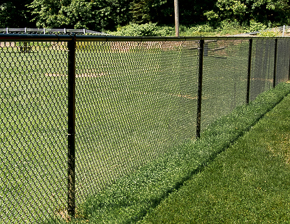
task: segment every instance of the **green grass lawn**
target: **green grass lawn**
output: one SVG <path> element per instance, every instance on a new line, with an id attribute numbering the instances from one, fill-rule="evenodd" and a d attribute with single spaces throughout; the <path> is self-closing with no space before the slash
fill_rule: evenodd
<path id="1" fill-rule="evenodd" d="M 77 207 L 82 206 L 88 199 L 124 177 L 138 172 L 141 167 L 164 156 L 180 145 L 191 143 L 195 138 L 195 130 L 197 95 L 197 79 L 198 63 L 197 50 L 179 47 L 147 49 L 139 43 L 141 47 L 128 50 L 112 50 L 112 43 L 104 42 L 83 44 L 77 51 L 76 58 L 76 185 Z M 1 200 L 0 221 L 24 223 L 33 220 L 42 220 L 62 214 L 66 210 L 67 186 L 67 52 L 61 42 L 58 46 L 42 45 L 33 45 L 31 53 L 20 53 L 16 47 L 0 48 L 1 123 L 0 144 L 1 172 L 0 193 Z M 232 112 L 236 107 L 244 104 L 246 99 L 247 55 L 247 41 L 216 42 L 214 47 L 227 46 L 223 51 L 210 53 L 204 60 L 204 90 L 202 112 L 202 129 L 204 130 L 217 119 Z M 197 42 L 191 41 L 192 48 L 197 48 Z"/>
<path id="2" fill-rule="evenodd" d="M 202 134 L 202 138 L 197 141 L 190 141 L 175 147 L 168 149 L 166 154 L 151 162 L 132 173 L 119 179 L 114 183 L 99 192 L 88 197 L 86 201 L 78 207 L 75 223 L 127 223 L 140 221 L 166 198 L 181 187 L 185 181 L 196 175 L 220 153 L 225 150 L 234 142 L 254 125 L 262 117 L 278 103 L 290 92 L 290 85 L 281 83 L 276 88 L 262 94 L 253 101 L 247 106 L 238 107 L 230 114 L 219 119 L 211 124 Z M 44 223 L 54 223 L 56 220 L 52 220 Z"/>
<path id="3" fill-rule="evenodd" d="M 285 99 L 272 110 L 265 115 L 254 127 L 225 151 L 219 155 L 210 165 L 184 183 L 178 191 L 171 194 L 153 211 L 144 218 L 140 223 L 289 223 L 290 219 L 289 215 L 290 211 L 290 166 L 289 162 L 290 156 L 290 118 L 289 114 L 290 94 Z"/>

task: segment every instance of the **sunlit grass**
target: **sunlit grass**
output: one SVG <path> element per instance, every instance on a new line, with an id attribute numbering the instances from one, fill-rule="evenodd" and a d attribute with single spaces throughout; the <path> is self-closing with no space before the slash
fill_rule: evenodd
<path id="1" fill-rule="evenodd" d="M 288 223 L 290 220 L 289 216 L 290 208 L 289 188 L 290 170 L 289 160 L 290 148 L 290 118 L 289 114 L 290 96 L 288 96 L 270 112 L 266 113 L 264 117 L 248 132 L 224 152 L 219 155 L 212 163 L 201 172 L 193 176 L 176 192 L 173 193 L 166 199 L 150 214 L 140 223 Z"/>
<path id="2" fill-rule="evenodd" d="M 214 163 L 216 156 L 225 150 L 228 152 L 228 148 L 240 137 L 249 131 L 258 121 L 290 92 L 290 88 L 289 84 L 281 84 L 274 89 L 262 94 L 254 101 L 247 106 L 242 106 L 237 108 L 230 114 L 214 122 L 204 131 L 200 140 L 196 141 L 189 141 L 176 147 L 167 150 L 166 154 L 139 169 L 135 172 L 118 180 L 113 184 L 101 191 L 88 197 L 86 201 L 78 207 L 75 223 L 98 223 L 102 222 L 107 223 L 121 223 L 136 222 L 142 220 L 145 215 L 149 214 L 145 221 L 155 223 L 160 221 L 169 222 L 177 213 L 179 206 L 186 205 L 191 209 L 189 200 L 187 203 L 175 203 L 174 198 L 170 201 L 171 195 L 178 194 L 179 190 L 183 189 L 184 182 L 198 179 L 199 183 L 188 188 L 198 189 L 202 190 L 207 183 L 212 187 L 220 186 L 222 184 L 217 183 L 213 185 L 214 181 L 221 181 L 221 177 L 209 176 L 205 178 L 200 178 L 208 168 L 204 168 L 209 164 Z M 243 154 L 243 160 L 247 158 L 247 154 L 234 150 L 232 158 L 228 158 L 231 164 L 235 162 L 236 155 Z M 211 168 L 210 174 L 214 172 L 219 167 Z M 180 212 L 180 214 L 185 214 L 185 219 L 191 215 Z M 174 223 L 182 222 L 184 218 L 181 218 Z M 235 172 L 239 172 L 241 168 L 237 167 Z M 196 193 L 194 197 L 203 197 Z M 172 202 L 166 207 L 167 201 Z M 167 218 L 167 208 L 170 213 Z M 259 175 L 258 171 L 255 176 Z M 250 135 L 250 131 L 246 136 Z M 186 208 L 182 208 L 186 212 Z M 194 211 L 198 215 L 198 211 Z M 260 162 L 257 164 L 264 164 Z"/>

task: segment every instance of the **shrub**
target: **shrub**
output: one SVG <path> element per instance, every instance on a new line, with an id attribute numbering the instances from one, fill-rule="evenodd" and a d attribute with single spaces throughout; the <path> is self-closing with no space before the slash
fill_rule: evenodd
<path id="1" fill-rule="evenodd" d="M 262 23 L 254 21 L 255 20 L 251 20 L 250 22 L 250 26 L 247 31 L 250 32 L 251 32 L 264 30 L 268 27 Z"/>
<path id="2" fill-rule="evenodd" d="M 117 30 L 112 32 L 109 31 L 106 33 L 118 36 L 166 36 L 173 35 L 174 33 L 174 28 L 172 27 L 167 26 L 161 27 L 163 26 L 157 26 L 157 23 L 153 23 L 137 24 L 132 23 L 130 24 L 122 27 L 118 27 Z"/>
<path id="3" fill-rule="evenodd" d="M 185 27 L 187 26 L 180 25 L 180 36 L 204 36 L 215 35 L 215 29 L 211 25 L 207 23 L 208 24 L 202 24 L 196 25 L 189 27 Z"/>
<path id="4" fill-rule="evenodd" d="M 240 23 L 236 20 L 223 20 L 219 25 L 219 26 L 216 30 L 216 32 L 220 33 L 220 35 L 230 34 L 231 35 L 239 33 L 243 33 L 245 30 L 245 28 L 239 24 Z"/>
<path id="5" fill-rule="evenodd" d="M 276 37 L 282 34 L 279 33 L 279 31 L 273 30 L 263 30 L 265 31 L 261 31 L 258 35 L 258 36 L 263 37 Z"/>

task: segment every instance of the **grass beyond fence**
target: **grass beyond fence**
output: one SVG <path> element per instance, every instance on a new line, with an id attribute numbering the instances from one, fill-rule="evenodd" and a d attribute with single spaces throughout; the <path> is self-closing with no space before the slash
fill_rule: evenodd
<path id="1" fill-rule="evenodd" d="M 290 211 L 290 199 L 289 195 L 290 191 L 290 168 L 289 164 L 290 158 L 290 119 L 289 115 L 290 95 L 289 95 L 270 112 L 269 112 L 253 127 L 224 152 L 217 156 L 218 157 L 201 172 L 193 176 L 187 181 L 183 185 L 178 191 L 171 194 L 150 214 L 140 223 L 289 223 L 290 219 L 289 215 Z"/>
<path id="2" fill-rule="evenodd" d="M 148 215 L 148 221 L 154 223 L 159 221 L 158 217 L 162 221 L 163 216 L 158 216 L 158 210 L 155 212 L 154 208 L 160 204 L 161 212 L 164 212 L 164 222 L 170 221 L 170 218 L 166 219 L 166 210 L 162 208 L 163 200 L 167 201 L 166 198 L 178 190 L 188 180 L 196 177 L 202 175 L 204 168 L 220 153 L 225 150 L 240 137 L 249 131 L 263 116 L 280 102 L 286 95 L 290 93 L 290 84 L 281 83 L 276 88 L 262 94 L 255 100 L 248 105 L 236 108 L 232 113 L 218 120 L 212 124 L 204 131 L 201 139 L 197 141 L 189 141 L 177 147 L 174 147 L 167 151 L 166 155 L 148 164 L 129 176 L 123 177 L 107 188 L 88 198 L 87 201 L 78 208 L 76 223 L 123 223 L 136 222 L 142 220 L 148 213 L 152 212 L 152 216 Z M 178 205 L 174 203 L 174 199 L 172 199 L 174 205 L 170 204 L 173 210 Z M 213 178 L 213 180 L 222 181 L 221 178 Z M 194 185 L 197 189 L 202 183 Z M 238 157 L 233 155 L 233 159 Z M 176 213 L 171 211 L 172 215 Z M 52 223 L 56 220 L 54 220 L 48 223 Z M 212 181 L 208 179 L 209 183 Z"/>

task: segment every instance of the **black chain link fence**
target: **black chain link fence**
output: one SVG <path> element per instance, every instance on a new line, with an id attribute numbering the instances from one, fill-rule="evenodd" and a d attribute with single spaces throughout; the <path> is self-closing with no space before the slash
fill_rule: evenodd
<path id="1" fill-rule="evenodd" d="M 170 148 L 196 136 L 210 123 L 220 117 L 231 112 L 235 107 L 247 103 L 247 99 L 253 100 L 257 95 L 289 79 L 289 61 L 290 39 L 256 38 L 251 39 L 241 38 L 147 38 L 96 37 L 41 35 L 2 35 L 0 52 L 1 120 L 0 157 L 1 161 L 0 186 L 0 223 L 39 223 L 52 217 L 65 218 L 69 215 L 74 215 L 75 206 L 80 205 L 88 196 L 96 193 L 119 178 L 134 171 L 143 165 L 163 155 Z M 28 42 L 29 51 L 23 51 L 23 41 Z"/>
<path id="2" fill-rule="evenodd" d="M 254 39 L 253 44 L 252 66 L 251 79 L 250 98 L 251 100 L 255 99 L 257 95 L 263 92 L 268 90 L 281 82 L 289 81 L 289 59 L 290 43 L 290 39 L 286 38 L 281 39 Z"/>
<path id="3" fill-rule="evenodd" d="M 83 29 L 76 29 L 58 28 L 28 28 L 24 27 L 26 28 L 0 28 L 0 33 L 7 34 L 68 34 L 72 33 L 76 34 L 76 33 L 80 34 L 93 35 L 99 35 L 97 36 L 104 35 L 108 35 L 108 34 L 91 30 Z"/>
<path id="4" fill-rule="evenodd" d="M 166 148 L 171 147 L 186 139 L 192 138 L 195 133 L 196 81 L 197 52 L 189 51 L 187 45 L 197 43 L 177 42 L 160 42 L 155 41 L 149 42 L 143 42 L 79 42 L 76 57 L 76 146 L 77 168 L 76 174 L 77 178 L 76 189 L 77 201 L 81 201 L 88 195 L 93 193 L 116 180 L 117 178 L 135 170 L 142 165 L 152 160 L 166 152 Z"/>
<path id="5" fill-rule="evenodd" d="M 289 76 L 286 75 L 289 74 L 289 66 L 290 68 L 289 59 L 290 43 L 290 39 L 286 38 L 288 39 L 283 39 L 278 41 L 277 46 L 277 67 L 276 65 L 277 71 L 276 69 L 275 85 L 276 85 L 282 82 L 285 82 L 289 80 Z"/>
<path id="6" fill-rule="evenodd" d="M 32 50 L 28 53 L 23 53 L 20 48 L 21 42 L 15 41 L 11 42 L 1 42 L 0 55 L 1 116 L 0 155 L 1 160 L 0 185 L 0 223 L 36 223 L 40 220 L 47 218 L 58 209 L 66 205 L 67 179 L 67 107 L 68 84 L 67 76 L 56 77 L 51 74 L 67 74 L 67 63 L 68 59 L 66 42 L 60 42 L 56 45 L 49 42 L 29 42 Z"/>
<path id="7" fill-rule="evenodd" d="M 216 40 L 205 40 L 205 45 L 208 44 L 208 55 L 204 57 L 203 81 L 202 104 L 202 111 L 201 115 L 202 121 L 201 125 L 203 130 L 210 123 L 218 118 L 231 112 L 235 107 L 246 103 L 247 89 L 247 76 L 248 62 L 249 40 L 245 39 L 223 40 L 216 39 Z"/>

